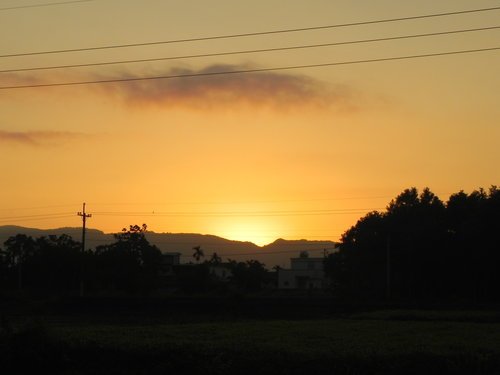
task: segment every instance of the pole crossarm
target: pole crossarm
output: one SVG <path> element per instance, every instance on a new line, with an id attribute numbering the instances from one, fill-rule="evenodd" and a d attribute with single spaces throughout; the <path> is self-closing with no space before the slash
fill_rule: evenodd
<path id="1" fill-rule="evenodd" d="M 87 214 L 85 210 L 87 204 L 83 203 L 83 207 L 82 211 L 77 213 L 77 215 L 82 217 L 82 248 L 81 253 L 82 251 L 82 256 L 80 276 L 80 297 L 83 297 L 84 293 L 84 280 L 83 275 L 84 271 L 83 262 L 83 255 L 85 252 L 85 245 L 86 223 L 86 219 L 92 217 L 92 214 Z"/>

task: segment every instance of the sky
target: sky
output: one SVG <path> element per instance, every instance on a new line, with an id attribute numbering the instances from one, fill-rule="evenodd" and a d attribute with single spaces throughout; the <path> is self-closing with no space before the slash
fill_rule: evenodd
<path id="1" fill-rule="evenodd" d="M 399 1 L 393 0 L 322 0 L 184 1 L 136 0 L 40 1 L 0 0 L 0 182 L 0 223 L 42 228 L 71 227 L 82 225 L 77 213 L 86 201 L 89 227 L 113 233 L 131 224 L 145 224 L 154 232 L 201 233 L 264 244 L 280 239 L 336 240 L 363 215 L 372 210 L 383 210 L 391 199 L 408 187 L 428 187 L 444 201 L 460 189 L 467 192 L 500 184 L 500 69 L 500 50 L 363 63 L 352 62 L 500 47 L 500 10 L 241 37 L 235 35 L 402 18 L 500 6 L 500 1 L 484 0 Z M 325 44 L 475 29 L 491 29 L 430 36 L 251 53 L 226 53 Z M 39 70 L 21 69 L 148 59 L 153 61 Z M 7 87 L 124 79 L 130 81 L 48 87 L 11 88 Z M 137 44 L 141 46 L 39 54 L 32 53 L 122 45 Z M 323 64 L 328 66 L 277 70 L 269 69 Z M 144 44 L 188 39 L 203 40 L 170 43 Z M 140 80 L 136 78 L 167 76 L 171 78 Z M 236 73 L 250 70 L 266 70 L 252 73 Z M 231 38 L 205 39 L 223 35 Z"/>

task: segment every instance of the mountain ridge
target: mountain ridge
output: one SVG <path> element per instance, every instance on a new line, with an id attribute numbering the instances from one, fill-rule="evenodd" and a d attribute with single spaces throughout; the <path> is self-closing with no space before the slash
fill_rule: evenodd
<path id="1" fill-rule="evenodd" d="M 323 256 L 324 249 L 332 250 L 337 244 L 333 241 L 323 241 L 302 239 L 298 240 L 288 240 L 280 238 L 264 246 L 259 246 L 249 241 L 242 241 L 232 240 L 210 234 L 158 232 L 147 231 L 146 237 L 150 243 L 156 245 L 163 253 L 170 252 L 177 252 L 181 254 L 181 263 L 187 263 L 193 260 L 193 246 L 201 246 L 207 260 L 215 251 L 225 261 L 229 259 L 240 261 L 254 259 L 263 263 L 269 268 L 278 265 L 282 267 L 289 267 L 289 258 L 298 256 L 301 251 L 307 251 L 313 256 Z M 41 229 L 10 225 L 0 226 L 0 248 L 11 235 L 24 234 L 35 238 L 43 236 L 67 234 L 77 241 L 80 241 L 82 229 L 81 227 L 66 227 L 50 229 Z M 98 229 L 88 228 L 86 232 L 86 248 L 94 249 L 98 246 L 115 242 L 114 233 L 106 233 Z"/>

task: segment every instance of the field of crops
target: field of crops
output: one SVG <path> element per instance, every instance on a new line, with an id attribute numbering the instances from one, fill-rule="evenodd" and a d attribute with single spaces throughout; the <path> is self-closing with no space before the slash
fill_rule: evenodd
<path id="1" fill-rule="evenodd" d="M 135 322 L 124 324 L 118 316 L 115 322 L 89 323 L 77 318 L 53 319 L 40 324 L 32 324 L 11 337 L 14 342 L 6 352 L 11 363 L 45 366 L 54 372 L 78 374 L 102 373 L 133 374 L 165 373 L 234 374 L 327 374 L 493 374 L 500 374 L 500 325 L 495 312 L 467 312 L 380 311 L 353 315 L 335 319 L 309 320 L 244 320 L 201 322 Z"/>

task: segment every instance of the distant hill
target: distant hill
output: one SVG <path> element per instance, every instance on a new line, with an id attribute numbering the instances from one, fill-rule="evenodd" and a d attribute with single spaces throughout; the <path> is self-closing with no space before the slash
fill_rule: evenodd
<path id="1" fill-rule="evenodd" d="M 323 249 L 332 250 L 336 244 L 332 241 L 287 240 L 279 239 L 272 243 L 261 247 L 251 242 L 234 241 L 216 236 L 191 233 L 165 233 L 147 232 L 146 236 L 149 242 L 155 245 L 163 252 L 181 252 L 181 262 L 186 263 L 194 260 L 192 256 L 194 246 L 201 246 L 207 260 L 215 252 L 225 260 L 230 259 L 241 261 L 255 259 L 260 261 L 270 268 L 276 265 L 286 268 L 290 266 L 290 258 L 299 256 L 300 251 L 307 250 L 311 256 L 323 256 Z M 24 234 L 35 238 L 43 236 L 67 234 L 80 242 L 82 229 L 69 227 L 46 230 L 16 226 L 0 226 L 0 248 L 11 235 Z M 86 247 L 92 249 L 97 246 L 112 243 L 114 239 L 113 234 L 94 229 L 87 229 L 86 236 Z"/>
<path id="2" fill-rule="evenodd" d="M 67 234 L 77 241 L 81 241 L 82 228 L 65 227 L 53 229 L 44 229 L 30 228 L 8 225 L 10 226 L 0 226 L 0 247 L 4 245 L 2 244 L 11 236 L 18 234 L 24 234 L 35 238 L 43 236 Z M 113 242 L 113 234 L 106 234 L 100 230 L 92 229 L 87 229 L 86 232 L 87 243 L 89 248 L 94 248 L 98 245 Z"/>

